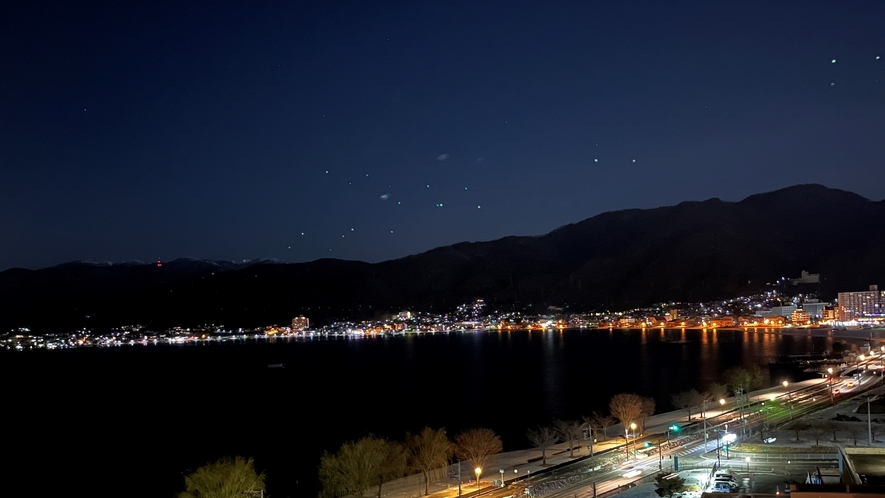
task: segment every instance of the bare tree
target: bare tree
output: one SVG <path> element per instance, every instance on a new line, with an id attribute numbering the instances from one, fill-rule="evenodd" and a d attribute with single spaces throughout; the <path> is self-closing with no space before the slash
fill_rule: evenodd
<path id="1" fill-rule="evenodd" d="M 808 423 L 808 427 L 805 431 L 809 436 L 815 440 L 815 445 L 818 446 L 821 437 L 825 436 L 829 431 L 827 426 L 819 422 L 814 422 L 809 424 Z"/>
<path id="2" fill-rule="evenodd" d="M 405 447 L 400 443 L 379 438 L 380 444 L 381 461 L 379 466 L 377 475 L 378 491 L 378 498 L 382 497 L 382 486 L 384 483 L 403 476 L 405 474 L 408 462 L 408 456 Z"/>
<path id="3" fill-rule="evenodd" d="M 795 433 L 795 441 L 800 441 L 799 432 L 807 430 L 810 428 L 810 424 L 808 422 L 801 420 L 795 420 L 785 425 L 784 429 L 792 431 Z"/>
<path id="4" fill-rule="evenodd" d="M 554 425 L 558 435 L 561 439 L 567 442 L 571 458 L 574 458 L 574 452 L 575 442 L 581 437 L 583 424 L 581 422 L 573 421 L 554 420 Z"/>
<path id="5" fill-rule="evenodd" d="M 406 460 L 405 452 L 401 445 L 371 435 L 354 442 L 345 442 L 336 454 L 324 453 L 321 458 L 319 474 L 324 496 L 338 497 L 351 495 L 362 497 L 371 485 L 377 484 L 379 498 L 384 481 L 404 475 Z"/>
<path id="6" fill-rule="evenodd" d="M 878 442 L 876 438 L 883 433 L 883 428 L 880 424 L 873 423 L 870 428 L 870 430 L 872 437 L 873 442 Z"/>
<path id="7" fill-rule="evenodd" d="M 692 389 L 691 402 L 695 405 L 693 406 L 699 407 L 702 419 L 706 417 L 706 411 L 707 405 L 712 399 L 709 393 L 705 392 L 699 392 L 696 390 Z"/>
<path id="8" fill-rule="evenodd" d="M 820 422 L 820 426 L 833 434 L 833 438 L 832 441 L 835 442 L 837 441 L 837 433 L 839 430 L 843 430 L 843 424 L 839 422 L 832 420 L 826 420 Z"/>
<path id="9" fill-rule="evenodd" d="M 842 427 L 844 431 L 848 432 L 852 436 L 854 446 L 858 446 L 858 437 L 862 435 L 866 431 L 866 427 L 858 423 L 845 422 Z"/>
<path id="10" fill-rule="evenodd" d="M 694 401 L 697 394 L 696 390 L 693 389 L 688 391 L 684 391 L 671 395 L 671 400 L 674 406 L 687 411 L 688 417 L 688 421 L 691 421 L 691 416 L 694 405 Z"/>
<path id="11" fill-rule="evenodd" d="M 429 485 L 431 472 L 446 466 L 449 462 L 453 453 L 453 445 L 442 428 L 437 430 L 426 427 L 417 434 L 407 436 L 408 465 L 424 475 L 425 495 L 429 495 Z"/>
<path id="12" fill-rule="evenodd" d="M 203 466 L 185 477 L 185 491 L 179 493 L 178 498 L 240 498 L 265 491 L 265 473 L 257 474 L 254 468 L 254 460 L 238 457 L 232 458 L 223 458 Z"/>
<path id="13" fill-rule="evenodd" d="M 626 430 L 632 423 L 638 423 L 642 413 L 642 398 L 636 394 L 626 393 L 614 395 L 608 404 L 612 415 L 619 420 Z"/>
<path id="14" fill-rule="evenodd" d="M 641 406 L 639 426 L 641 432 L 645 432 L 645 423 L 647 418 L 654 414 L 656 406 L 656 403 L 654 399 L 647 397 L 641 397 Z"/>
<path id="15" fill-rule="evenodd" d="M 593 412 L 594 418 L 603 431 L 604 440 L 608 439 L 607 429 L 615 424 L 617 421 L 613 416 L 609 415 L 602 415 L 597 412 Z"/>
<path id="16" fill-rule="evenodd" d="M 745 420 L 745 413 L 748 409 L 750 400 L 749 393 L 754 389 L 761 387 L 766 377 L 758 366 L 752 366 L 750 367 L 734 367 L 724 372 L 723 377 L 734 392 L 736 402 L 738 406 L 741 420 Z M 745 424 L 741 423 L 741 433 L 744 434 L 745 428 Z"/>
<path id="17" fill-rule="evenodd" d="M 542 461 L 543 465 L 547 465 L 546 458 L 546 451 L 560 440 L 554 428 L 543 426 L 536 431 L 531 429 L 527 433 L 527 437 L 534 446 L 542 451 Z"/>
<path id="18" fill-rule="evenodd" d="M 706 392 L 710 398 L 712 403 L 718 403 L 719 400 L 728 397 L 728 390 L 727 386 L 723 384 L 713 383 L 708 386 Z"/>
<path id="19" fill-rule="evenodd" d="M 583 416 L 583 421 L 584 427 L 588 428 L 590 435 L 591 442 L 598 437 L 601 425 L 598 419 L 594 416 Z"/>
<path id="20" fill-rule="evenodd" d="M 455 444 L 454 451 L 459 460 L 469 460 L 474 467 L 485 468 L 489 456 L 502 452 L 503 448 L 502 442 L 500 438 L 494 431 L 484 428 L 466 430 L 455 437 Z"/>

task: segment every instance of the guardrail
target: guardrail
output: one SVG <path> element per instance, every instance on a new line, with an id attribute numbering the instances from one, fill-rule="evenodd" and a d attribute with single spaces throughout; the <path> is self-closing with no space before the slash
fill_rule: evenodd
<path id="1" fill-rule="evenodd" d="M 732 458 L 729 460 L 722 459 L 723 463 L 734 461 L 739 464 L 743 465 L 745 457 L 751 457 L 751 463 L 763 461 L 778 461 L 778 462 L 795 460 L 798 461 L 831 461 L 839 459 L 837 454 L 823 453 L 740 453 L 732 451 L 731 454 Z"/>

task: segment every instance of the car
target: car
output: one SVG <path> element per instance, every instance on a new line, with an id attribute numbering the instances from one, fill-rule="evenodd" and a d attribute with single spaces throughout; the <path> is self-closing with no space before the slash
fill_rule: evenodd
<path id="1" fill-rule="evenodd" d="M 729 487 L 730 490 L 734 490 L 738 488 L 738 484 L 733 480 L 725 479 L 715 479 L 713 483 L 714 487 L 716 485 L 723 484 Z"/>
<path id="2" fill-rule="evenodd" d="M 770 444 L 776 442 L 777 437 L 770 437 L 765 439 L 762 441 L 766 444 Z"/>
<path id="3" fill-rule="evenodd" d="M 718 493 L 732 493 L 732 488 L 726 483 L 715 483 L 710 489 L 711 492 Z"/>
<path id="4" fill-rule="evenodd" d="M 833 389 L 832 394 L 835 395 L 840 395 L 841 393 L 842 392 L 838 389 Z"/>

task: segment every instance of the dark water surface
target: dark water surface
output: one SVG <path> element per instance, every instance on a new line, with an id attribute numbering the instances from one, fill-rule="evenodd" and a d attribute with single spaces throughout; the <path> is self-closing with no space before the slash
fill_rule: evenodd
<path id="1" fill-rule="evenodd" d="M 368 433 L 396 438 L 427 425 L 447 428 L 451 436 L 465 428 L 487 426 L 502 435 L 505 450 L 526 447 L 525 429 L 559 418 L 578 418 L 595 410 L 605 411 L 611 395 L 630 391 L 656 398 L 659 411 L 669 409 L 671 393 L 720 381 L 721 372 L 735 365 L 764 364 L 780 355 L 831 349 L 832 339 L 732 331 L 666 330 L 667 339 L 687 339 L 688 344 L 661 343 L 661 330 L 645 331 L 594 330 L 481 332 L 381 338 L 313 340 L 27 352 L 0 354 L 3 383 L 4 456 L 13 462 L 3 471 L 14 477 L 12 485 L 31 496 L 170 497 L 182 489 L 182 473 L 223 455 L 252 456 L 267 473 L 270 497 L 317 496 L 316 470 L 321 452 Z M 285 369 L 268 369 L 273 363 L 285 363 Z"/>

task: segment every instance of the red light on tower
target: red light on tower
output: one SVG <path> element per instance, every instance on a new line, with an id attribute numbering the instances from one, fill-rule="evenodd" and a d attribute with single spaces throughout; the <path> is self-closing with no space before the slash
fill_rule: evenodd
<path id="1" fill-rule="evenodd" d="M 157 267 L 162 267 L 162 264 L 160 258 L 158 258 L 157 265 Z"/>

